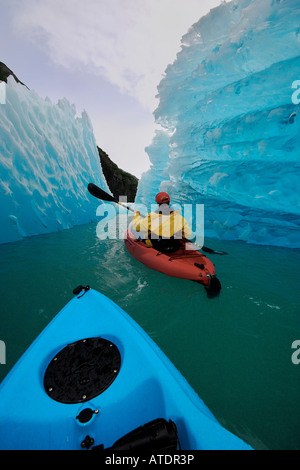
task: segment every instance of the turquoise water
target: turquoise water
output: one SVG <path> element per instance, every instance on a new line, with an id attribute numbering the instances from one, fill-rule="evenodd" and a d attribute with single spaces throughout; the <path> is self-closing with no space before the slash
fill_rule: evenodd
<path id="1" fill-rule="evenodd" d="M 156 342 L 187 379 L 217 418 L 225 427 L 244 439 L 256 449 L 300 449 L 300 366 L 292 363 L 292 343 L 300 338 L 300 300 L 299 277 L 300 251 L 250 245 L 240 242 L 205 240 L 206 246 L 227 251 L 227 256 L 208 255 L 214 263 L 223 287 L 219 298 L 209 299 L 201 285 L 189 281 L 172 278 L 151 270 L 134 259 L 127 253 L 122 240 L 99 240 L 96 235 L 96 224 L 90 224 L 62 232 L 29 238 L 19 242 L 0 246 L 0 297 L 1 301 L 0 338 L 6 345 L 6 364 L 0 365 L 0 381 L 5 376 L 20 356 L 55 315 L 72 298 L 72 291 L 78 284 L 89 285 L 111 298 L 139 323 Z"/>

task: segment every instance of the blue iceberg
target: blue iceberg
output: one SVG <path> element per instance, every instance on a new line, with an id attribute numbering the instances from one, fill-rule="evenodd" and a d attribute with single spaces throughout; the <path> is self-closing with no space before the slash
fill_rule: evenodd
<path id="1" fill-rule="evenodd" d="M 239 239 L 251 243 L 300 248 L 300 206 L 300 110 L 299 106 L 300 86 L 300 0 L 234 0 L 229 3 L 223 3 L 193 25 L 182 39 L 181 49 L 174 63 L 168 66 L 164 77 L 158 87 L 159 104 L 154 114 L 156 122 L 160 127 L 150 146 L 146 149 L 151 162 L 151 169 L 142 175 L 138 190 L 136 201 L 148 205 L 152 203 L 158 190 L 169 192 L 173 202 L 205 205 L 205 236 L 233 240 Z"/>
<path id="2" fill-rule="evenodd" d="M 1 221 L 0 244 L 19 240 L 24 237 L 61 230 L 96 220 L 96 210 L 99 203 L 87 191 L 87 184 L 92 180 L 105 191 L 109 191 L 101 166 L 91 123 L 85 111 L 80 117 L 76 116 L 76 108 L 63 98 L 55 106 L 48 98 L 44 100 L 33 91 L 18 83 L 10 75 L 5 92 L 5 98 L 0 105 L 0 207 Z"/>

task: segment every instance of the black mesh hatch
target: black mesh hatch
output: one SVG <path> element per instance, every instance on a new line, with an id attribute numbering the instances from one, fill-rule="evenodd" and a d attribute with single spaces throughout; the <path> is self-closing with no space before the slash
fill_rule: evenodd
<path id="1" fill-rule="evenodd" d="M 59 402 L 71 404 L 84 402 L 89 400 L 100 394 L 110 386 L 117 376 L 121 365 L 121 358 L 119 350 L 112 342 L 102 338 L 101 337 L 84 339 L 68 345 L 59 352 L 50 362 L 46 370 L 44 378 L 44 386 L 47 393 L 51 398 Z"/>

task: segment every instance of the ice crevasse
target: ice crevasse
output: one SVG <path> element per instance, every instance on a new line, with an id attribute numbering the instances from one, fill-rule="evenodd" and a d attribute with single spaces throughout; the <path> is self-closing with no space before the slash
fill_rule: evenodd
<path id="1" fill-rule="evenodd" d="M 193 25 L 182 39 L 181 49 L 172 65 L 168 66 L 158 89 L 159 104 L 154 114 L 158 129 L 152 143 L 146 148 L 151 164 L 149 171 L 143 174 L 139 184 L 136 202 L 151 205 L 158 189 L 169 192 L 174 203 L 204 203 L 205 217 L 205 236 L 296 248 L 300 248 L 300 90 L 300 0 L 234 0 L 229 3 L 223 3 Z"/>
<path id="2" fill-rule="evenodd" d="M 87 185 L 91 180 L 109 192 L 101 167 L 91 123 L 87 113 L 83 112 L 80 117 L 76 115 L 76 108 L 65 99 L 60 100 L 54 105 L 48 98 L 42 99 L 38 94 L 15 81 L 13 77 L 9 75 L 6 87 L 5 100 L 0 106 L 0 243 L 16 241 L 28 236 L 57 231 L 96 220 L 96 210 L 99 203 L 87 191 Z"/>

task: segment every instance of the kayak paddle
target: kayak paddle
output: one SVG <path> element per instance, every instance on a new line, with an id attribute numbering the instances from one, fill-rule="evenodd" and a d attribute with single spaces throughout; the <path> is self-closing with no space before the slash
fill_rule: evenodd
<path id="1" fill-rule="evenodd" d="M 139 212 L 124 204 L 119 202 L 117 199 L 110 195 L 94 184 L 89 182 L 88 186 L 88 190 L 90 194 L 99 199 L 110 202 L 113 202 L 122 206 L 128 210 L 132 211 L 133 212 Z M 144 215 L 140 214 L 142 217 L 146 217 Z"/>
<path id="2" fill-rule="evenodd" d="M 113 202 L 118 204 L 130 211 L 135 212 L 133 213 L 139 212 L 120 202 L 115 198 L 107 193 L 103 190 L 94 184 L 89 182 L 88 186 L 88 190 L 90 194 L 99 199 L 104 201 Z M 200 248 L 203 252 L 206 252 L 212 254 L 224 255 L 228 253 L 224 251 L 222 251 L 214 250 L 210 248 L 203 246 L 202 247 L 196 243 L 189 240 L 186 241 L 189 241 Z M 145 216 L 141 214 L 140 213 L 141 217 L 145 217 Z"/>

